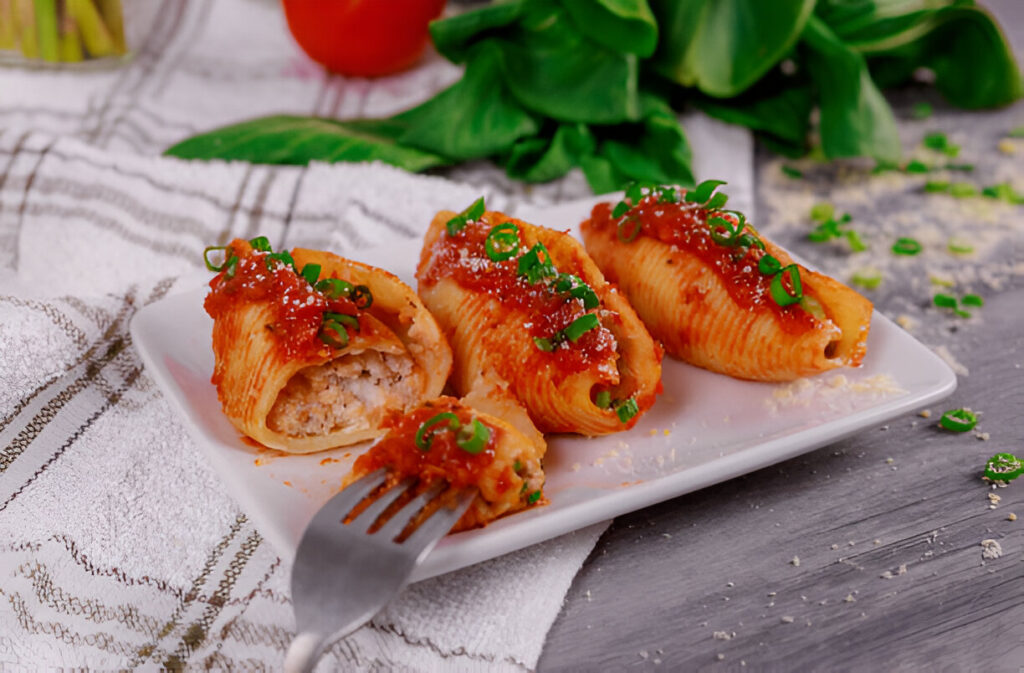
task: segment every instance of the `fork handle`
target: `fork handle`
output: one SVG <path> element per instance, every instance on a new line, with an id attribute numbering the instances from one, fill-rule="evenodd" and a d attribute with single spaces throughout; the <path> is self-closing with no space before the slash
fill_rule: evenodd
<path id="1" fill-rule="evenodd" d="M 325 638 L 322 634 L 308 631 L 297 634 L 289 646 L 284 663 L 284 669 L 286 673 L 311 673 L 319 660 L 325 644 Z"/>

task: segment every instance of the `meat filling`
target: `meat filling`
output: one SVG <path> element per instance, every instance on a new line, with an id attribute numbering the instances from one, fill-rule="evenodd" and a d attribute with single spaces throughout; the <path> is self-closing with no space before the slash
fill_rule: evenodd
<path id="1" fill-rule="evenodd" d="M 422 374 L 414 369 L 412 359 L 408 353 L 393 354 L 367 350 L 356 353 L 350 353 L 324 364 L 305 368 L 294 375 L 280 393 L 267 419 L 267 425 L 271 430 L 295 437 L 320 436 L 343 429 L 354 430 L 366 429 L 380 420 L 385 412 L 393 409 L 403 411 L 417 402 L 417 394 L 421 387 Z"/>

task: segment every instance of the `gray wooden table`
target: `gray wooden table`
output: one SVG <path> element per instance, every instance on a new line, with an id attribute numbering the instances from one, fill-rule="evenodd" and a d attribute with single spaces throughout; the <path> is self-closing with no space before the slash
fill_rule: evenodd
<path id="1" fill-rule="evenodd" d="M 912 413 L 801 457 L 616 519 L 577 577 L 547 641 L 538 669 L 543 672 L 647 670 L 892 671 L 1024 671 L 1024 482 L 992 491 L 979 477 L 986 458 L 1000 450 L 1024 455 L 1024 277 L 1010 272 L 996 290 L 987 289 L 983 318 L 956 323 L 927 307 L 932 291 L 913 278 L 885 279 L 889 289 L 871 295 L 880 310 L 894 317 L 915 308 L 923 324 L 917 333 L 929 346 L 946 346 L 969 371 L 951 397 L 933 406 L 930 420 Z M 935 102 L 934 126 L 965 134 L 980 160 L 975 178 L 1024 176 L 1024 159 L 993 151 L 1005 129 L 1024 124 L 1024 106 L 971 116 L 950 109 L 924 89 L 899 92 L 893 101 L 904 114 L 915 99 Z M 939 430 L 935 424 L 942 410 L 964 406 L 980 410 L 988 440 Z M 995 256 L 1002 263 L 1024 263 L 1024 206 L 1018 206 Z M 1024 51 L 1024 2 L 1008 0 L 991 4 L 1021 55 Z M 759 152 L 759 217 L 772 217 L 774 175 L 779 160 Z M 822 252 L 787 229 L 780 238 L 798 252 L 821 261 Z M 890 196 L 908 210 L 926 196 L 895 186 Z M 854 212 L 855 221 L 885 222 L 884 214 L 866 207 Z M 984 560 L 982 540 L 998 540 L 1003 557 Z M 810 176 L 817 194 L 829 195 L 829 175 Z M 1002 498 L 993 509 L 990 492 Z M 922 129 L 906 123 L 910 136 Z"/>

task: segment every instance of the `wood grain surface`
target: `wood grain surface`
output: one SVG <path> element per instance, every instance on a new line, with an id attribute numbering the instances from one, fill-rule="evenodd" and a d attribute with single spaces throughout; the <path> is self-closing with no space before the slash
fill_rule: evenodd
<path id="1" fill-rule="evenodd" d="M 932 346 L 947 345 L 969 371 L 950 398 L 932 406 L 930 418 L 909 414 L 802 457 L 618 518 L 600 541 L 573 584 L 562 613 L 550 633 L 538 668 L 541 672 L 652 670 L 679 671 L 1024 671 L 1024 479 L 995 490 L 979 478 L 986 458 L 1002 450 L 1024 455 L 1024 278 L 1018 273 L 987 294 L 982 319 L 932 324 L 921 338 Z M 949 109 L 929 92 L 906 91 L 893 96 L 898 113 L 923 96 L 936 105 L 936 124 L 953 124 L 981 147 L 993 147 L 1009 124 L 1024 125 L 1024 104 L 993 113 L 967 114 Z M 963 406 L 983 411 L 981 428 L 989 439 L 939 430 L 936 421 L 943 410 Z M 1019 53 L 1024 36 L 1024 1 L 992 3 Z M 1017 206 L 1001 253 L 1011 263 L 1024 264 L 1024 206 Z M 907 302 L 907 293 L 887 278 L 891 290 L 876 297 L 878 308 L 892 314 Z M 777 159 L 759 151 L 759 215 L 772 212 L 764 207 L 765 170 L 777 170 Z M 1018 177 L 1024 175 L 1024 157 L 992 158 Z M 983 559 L 982 540 L 997 540 L 1003 551 L 1001 558 Z"/>

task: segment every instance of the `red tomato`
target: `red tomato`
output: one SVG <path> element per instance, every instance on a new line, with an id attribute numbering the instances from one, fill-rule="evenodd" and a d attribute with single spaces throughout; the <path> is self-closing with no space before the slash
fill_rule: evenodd
<path id="1" fill-rule="evenodd" d="M 332 71 L 351 76 L 378 76 L 393 73 L 409 67 L 416 61 L 429 39 L 428 23 L 441 14 L 446 0 L 281 0 L 290 30 L 298 43 L 311 58 Z"/>

